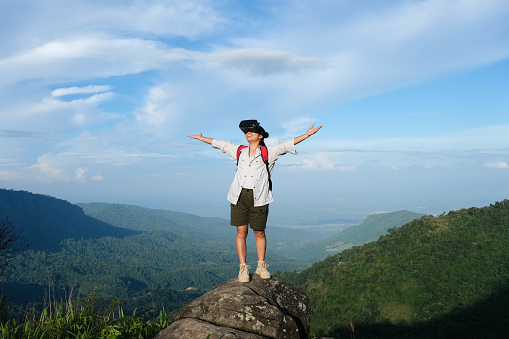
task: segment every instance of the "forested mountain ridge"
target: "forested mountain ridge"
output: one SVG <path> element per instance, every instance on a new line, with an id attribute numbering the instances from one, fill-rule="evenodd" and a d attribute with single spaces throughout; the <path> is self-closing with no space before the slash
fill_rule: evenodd
<path id="1" fill-rule="evenodd" d="M 509 222 L 509 199 L 481 208 L 471 208 L 452 211 L 439 217 L 425 216 L 401 227 L 390 229 L 388 234 L 373 242 L 346 250 L 336 255 L 329 257 L 298 274 L 292 273 L 283 274 L 282 278 L 301 286 L 309 296 L 312 310 L 312 330 L 318 335 L 328 334 L 335 337 L 352 335 L 358 338 L 495 338 L 506 336 L 509 331 Z"/>
<path id="2" fill-rule="evenodd" d="M 214 218 L 187 218 L 185 214 L 175 213 L 186 226 L 180 225 L 169 220 L 170 211 L 157 211 L 135 206 L 108 204 L 94 204 L 102 210 L 105 221 L 86 215 L 81 208 L 66 201 L 49 196 L 20 191 L 0 190 L 0 218 L 8 218 L 15 225 L 24 229 L 22 235 L 32 244 L 27 250 L 15 256 L 3 274 L 2 292 L 7 292 L 9 301 L 15 303 L 36 303 L 48 298 L 48 292 L 59 300 L 58 293 L 65 294 L 72 285 L 83 296 L 96 289 L 107 298 L 121 298 L 133 305 L 131 295 L 147 290 L 156 291 L 158 295 L 167 298 L 165 305 L 175 304 L 175 296 L 185 296 L 184 289 L 191 287 L 202 292 L 238 274 L 238 263 L 234 243 L 235 233 L 225 220 Z M 308 266 L 271 252 L 271 266 L 283 270 L 303 269 Z M 255 261 L 254 251 L 250 249 L 250 259 Z M 213 219 L 215 224 L 203 224 Z M 195 219 L 201 224 L 192 224 Z M 190 301 L 183 297 L 182 302 Z"/>
<path id="3" fill-rule="evenodd" d="M 23 229 L 23 238 L 30 243 L 30 250 L 58 250 L 60 242 L 65 239 L 73 238 L 80 239 L 97 239 L 102 237 L 109 236 L 121 238 L 140 233 L 129 229 L 116 227 L 85 215 L 81 208 L 66 201 L 49 196 L 20 191 L 0 189 L 0 219 L 8 218 L 17 227 Z"/>
<path id="4" fill-rule="evenodd" d="M 104 203 L 79 203 L 85 214 L 115 226 L 122 227 L 139 231 L 160 230 L 203 236 L 213 239 L 227 240 L 234 244 L 236 234 L 235 229 L 230 225 L 229 220 L 215 217 L 204 217 L 186 213 L 159 209 L 153 209 L 131 205 Z M 289 256 L 288 251 L 296 245 L 301 245 L 315 240 L 324 239 L 324 235 L 317 232 L 306 230 L 297 230 L 269 225 L 266 230 L 270 247 L 269 256 L 272 252 L 284 256 Z M 248 247 L 254 245 L 250 236 L 248 240 Z"/>
<path id="5" fill-rule="evenodd" d="M 338 253 L 346 249 L 376 240 L 381 236 L 387 233 L 388 229 L 401 226 L 413 220 L 424 216 L 424 214 L 404 210 L 400 211 L 384 213 L 377 213 L 368 215 L 361 225 L 350 227 L 336 234 L 326 238 L 312 242 L 291 247 L 288 250 L 290 257 L 303 261 L 314 263 L 324 259 L 328 256 Z"/>
<path id="6" fill-rule="evenodd" d="M 121 298 L 126 307 L 136 308 L 141 312 L 144 304 L 148 309 L 164 304 L 167 311 L 177 308 L 214 286 L 238 274 L 238 263 L 234 245 L 235 233 L 226 219 L 201 217 L 180 212 L 152 209 L 130 205 L 96 203 L 75 205 L 53 197 L 26 192 L 1 190 L 8 198 L 1 201 L 0 218 L 8 217 L 17 225 L 21 219 L 29 228 L 38 228 L 42 233 L 32 239 L 33 246 L 13 259 L 4 274 L 4 291 L 8 292 L 8 300 L 17 303 L 30 303 L 47 301 L 49 290 L 53 297 L 59 298 L 58 293 L 68 293 L 68 287 L 75 284 L 75 288 L 82 296 L 95 289 L 108 298 Z M 292 245 L 320 239 L 318 232 L 303 231 L 269 226 L 268 231 L 269 241 L 268 261 L 277 278 L 277 271 L 301 271 L 310 264 L 288 258 Z M 404 211 L 371 215 L 351 236 L 352 240 L 359 234 L 361 241 L 366 236 L 373 236 L 370 227 L 377 233 L 379 227 L 388 227 L 387 223 L 396 226 L 392 217 Z M 256 255 L 253 248 L 254 240 L 252 236 L 248 240 L 248 260 L 256 261 Z M 39 229 L 39 220 L 43 220 L 45 226 Z M 301 275 L 288 274 L 289 280 Z M 322 279 L 326 284 L 329 278 L 326 274 Z M 197 290 L 186 291 L 189 286 Z M 365 225 L 366 233 L 360 231 Z M 305 246 L 299 251 L 307 251 Z M 53 230 L 60 234 L 53 235 Z"/>

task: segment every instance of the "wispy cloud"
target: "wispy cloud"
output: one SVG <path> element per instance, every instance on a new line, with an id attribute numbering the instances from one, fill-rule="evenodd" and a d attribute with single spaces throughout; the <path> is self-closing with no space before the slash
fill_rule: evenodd
<path id="1" fill-rule="evenodd" d="M 85 182 L 86 176 L 86 172 L 87 174 L 88 169 L 79 167 L 81 168 L 76 169 L 74 178 L 73 179 L 80 182 Z"/>
<path id="2" fill-rule="evenodd" d="M 104 177 L 103 176 L 98 174 L 99 175 L 95 175 L 91 177 L 91 180 L 96 181 L 103 181 L 104 179 Z"/>
<path id="3" fill-rule="evenodd" d="M 111 90 L 111 86 L 107 85 L 98 86 L 94 85 L 87 85 L 89 86 L 81 87 L 77 87 L 59 88 L 52 91 L 51 96 L 56 97 L 74 94 L 87 94 L 105 92 L 110 92 Z"/>
<path id="4" fill-rule="evenodd" d="M 90 37 L 76 37 L 70 40 L 49 42 L 21 54 L 0 60 L 0 71 L 3 75 L 0 81 L 0 86 L 8 86 L 24 80 L 35 79 L 42 79 L 49 84 L 62 81 L 76 81 L 97 78 L 104 78 L 129 74 L 134 74 L 158 68 L 163 63 L 167 56 L 167 49 L 159 42 L 136 39 L 109 39 Z"/>
<path id="5" fill-rule="evenodd" d="M 313 57 L 303 57 L 285 51 L 262 49 L 236 49 L 228 51 L 215 53 L 205 57 L 211 67 L 223 67 L 227 69 L 233 68 L 248 73 L 249 75 L 260 76 L 275 74 L 294 73 L 306 70 L 311 70 L 325 67 L 325 61 L 319 58 Z"/>
<path id="6" fill-rule="evenodd" d="M 172 155 L 155 153 L 127 153 L 123 150 L 117 149 L 109 149 L 103 150 L 95 149 L 93 153 L 71 152 L 71 150 L 58 153 L 47 153 L 39 156 L 36 163 L 28 167 L 26 171 L 20 171 L 18 178 L 23 177 L 27 179 L 34 174 L 40 180 L 46 182 L 68 182 L 72 181 L 83 182 L 90 180 L 97 181 L 105 180 L 103 176 L 99 174 L 93 174 L 90 178 L 86 174 L 100 167 L 117 173 L 119 167 L 126 166 L 132 166 L 156 159 L 167 159 L 173 157 Z M 117 168 L 117 170 L 113 171 L 112 168 Z"/>
<path id="7" fill-rule="evenodd" d="M 192 0 L 172 1 L 146 0 L 142 1 L 130 0 L 114 3 L 95 1 L 82 1 L 70 3 L 62 0 L 48 0 L 44 2 L 29 2 L 21 0 L 13 2 L 2 2 L 2 12 L 8 14 L 4 21 L 9 24 L 10 30 L 0 30 L 0 36 L 6 43 L 2 52 L 8 55 L 12 53 L 12 48 L 27 49 L 41 41 L 53 41 L 63 37 L 67 38 L 85 34 L 97 36 L 111 35 L 120 36 L 133 36 L 148 35 L 154 37 L 161 36 L 165 38 L 182 37 L 193 39 L 213 34 L 228 20 L 214 1 L 198 1 Z"/>
<path id="8" fill-rule="evenodd" d="M 311 118 L 308 116 L 301 116 L 282 123 L 282 126 L 285 130 L 285 135 L 290 135 L 296 137 L 298 133 L 303 134 L 310 126 L 314 124 L 315 120 L 315 119 Z"/>
<path id="9" fill-rule="evenodd" d="M 44 133 L 40 132 L 27 131 L 11 130 L 0 130 L 0 137 L 11 138 L 38 138 L 44 136 Z"/>
<path id="10" fill-rule="evenodd" d="M 167 135 L 173 131 L 180 114 L 179 107 L 180 100 L 178 99 L 180 90 L 177 86 L 164 85 L 150 88 L 150 89 L 141 108 L 134 113 L 139 126 L 141 126 L 141 129 L 150 131 L 158 135 Z"/>
<path id="11" fill-rule="evenodd" d="M 509 3 L 505 0 L 419 0 L 379 2 L 301 0 L 249 2 L 202 0 L 165 1 L 159 0 L 129 0 L 121 2 L 48 0 L 43 2 L 21 0 L 1 2 L 0 7 L 0 72 L 1 160 L 0 179 L 63 182 L 70 185 L 92 182 L 113 192 L 124 187 L 110 187 L 112 181 L 121 180 L 128 171 L 140 177 L 139 186 L 149 187 L 145 180 L 169 180 L 165 173 L 185 173 L 178 184 L 196 177 L 197 166 L 192 161 L 211 162 L 221 179 L 229 175 L 213 161 L 223 155 L 185 139 L 186 134 L 202 132 L 211 137 L 243 141 L 237 126 L 238 120 L 256 118 L 268 129 L 271 143 L 300 135 L 313 123 L 325 126 L 319 133 L 297 147 L 300 156 L 283 157 L 277 167 L 299 169 L 312 180 L 334 177 L 341 170 L 342 177 L 359 176 L 365 171 L 385 170 L 398 176 L 407 175 L 414 168 L 438 169 L 447 167 L 456 171 L 506 169 L 509 157 L 509 131 L 505 104 L 494 91 L 506 86 L 500 72 L 493 71 L 483 80 L 494 89 L 479 94 L 488 102 L 493 94 L 494 106 L 480 105 L 483 111 L 468 107 L 468 113 L 461 110 L 477 99 L 458 91 L 456 99 L 442 95 L 437 101 L 435 120 L 422 116 L 407 117 L 391 111 L 372 95 L 390 92 L 411 111 L 417 111 L 421 103 L 393 91 L 414 84 L 430 82 L 431 91 L 440 92 L 432 82 L 443 83 L 444 78 L 457 79 L 458 74 L 472 74 L 488 65 L 495 68 L 509 58 Z M 355 101 L 360 108 L 354 112 L 342 109 Z M 366 110 L 373 110 L 369 116 L 384 115 L 379 119 L 366 119 L 363 115 Z M 383 132 L 371 134 L 382 121 Z M 472 86 L 482 86 L 471 76 Z M 329 179 L 326 184 L 332 188 L 336 183 Z M 434 123 L 451 125 L 437 127 Z"/>
<path id="12" fill-rule="evenodd" d="M 489 163 L 485 163 L 484 166 L 488 168 L 506 169 L 509 169 L 509 164 L 504 161 L 498 161 L 500 162 Z"/>

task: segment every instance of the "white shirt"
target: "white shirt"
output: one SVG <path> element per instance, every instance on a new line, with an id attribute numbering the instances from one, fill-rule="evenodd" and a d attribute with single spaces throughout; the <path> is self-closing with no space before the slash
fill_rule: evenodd
<path id="1" fill-rule="evenodd" d="M 254 187 L 254 183 L 252 179 L 253 175 L 252 176 L 251 171 L 249 171 L 245 178 L 245 180 L 242 186 L 244 188 L 249 189 L 253 189 Z M 251 162 L 256 155 L 256 154 L 252 157 L 250 157 L 250 160 Z"/>
<path id="2" fill-rule="evenodd" d="M 237 204 L 242 188 L 247 176 L 249 175 L 253 185 L 254 206 L 261 206 L 266 205 L 274 201 L 269 185 L 267 169 L 262 157 L 260 148 L 257 149 L 255 156 L 249 158 L 249 147 L 245 147 L 241 152 L 236 173 L 227 196 L 227 199 L 233 204 Z M 294 140 L 293 138 L 272 146 L 267 146 L 269 167 L 270 174 L 272 174 L 275 163 L 281 156 L 287 153 L 297 154 L 294 145 Z M 233 144 L 227 141 L 213 139 L 212 143 L 212 147 L 219 149 L 231 157 L 235 160 L 237 159 L 237 150 L 240 145 Z"/>

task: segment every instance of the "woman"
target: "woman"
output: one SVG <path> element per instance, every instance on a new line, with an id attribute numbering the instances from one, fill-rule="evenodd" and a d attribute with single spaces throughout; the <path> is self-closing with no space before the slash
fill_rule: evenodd
<path id="1" fill-rule="evenodd" d="M 256 247 L 258 258 L 258 265 L 255 274 L 259 274 L 262 279 L 269 279 L 271 276 L 267 269 L 268 265 L 265 261 L 266 247 L 266 240 L 265 231 L 268 214 L 268 204 L 274 200 L 272 194 L 270 182 L 270 177 L 276 161 L 283 155 L 287 153 L 297 154 L 294 146 L 317 132 L 322 126 L 317 127 L 311 126 L 305 134 L 285 141 L 273 146 L 267 146 L 268 158 L 268 165 L 263 160 L 261 146 L 265 147 L 264 139 L 270 136 L 256 120 L 243 120 L 239 126 L 244 133 L 249 146 L 241 150 L 238 157 L 239 146 L 226 141 L 205 137 L 200 134 L 187 136 L 209 144 L 225 153 L 238 161 L 238 167 L 227 197 L 231 204 L 231 225 L 237 227 L 236 248 L 240 264 L 239 277 L 240 282 L 250 282 L 249 270 L 250 266 L 246 264 L 246 240 L 248 233 L 248 224 L 251 228 L 256 238 Z"/>

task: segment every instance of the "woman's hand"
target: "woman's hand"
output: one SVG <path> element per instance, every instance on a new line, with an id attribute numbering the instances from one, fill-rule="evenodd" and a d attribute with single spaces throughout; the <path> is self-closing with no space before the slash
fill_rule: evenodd
<path id="1" fill-rule="evenodd" d="M 310 136 L 316 133 L 317 132 L 319 132 L 317 131 L 323 127 L 324 126 L 321 126 L 314 128 L 314 123 L 307 131 L 307 135 Z"/>
<path id="2" fill-rule="evenodd" d="M 188 135 L 188 137 L 196 139 L 209 144 L 212 144 L 212 138 L 210 138 L 202 136 L 202 133 L 197 134 L 199 135 Z"/>
<path id="3" fill-rule="evenodd" d="M 188 135 L 188 137 L 200 140 L 203 136 L 202 137 L 202 133 L 197 134 L 199 135 Z"/>
<path id="4" fill-rule="evenodd" d="M 314 128 L 314 123 L 307 131 L 306 133 L 302 135 L 295 138 L 294 139 L 294 145 L 295 145 L 301 142 L 309 137 L 314 134 L 324 126 L 321 126 Z"/>

